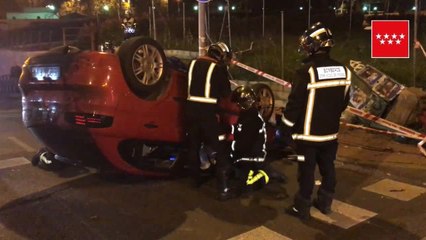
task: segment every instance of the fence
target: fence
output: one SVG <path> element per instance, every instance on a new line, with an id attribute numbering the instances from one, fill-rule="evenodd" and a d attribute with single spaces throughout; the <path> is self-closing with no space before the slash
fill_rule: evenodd
<path id="1" fill-rule="evenodd" d="M 0 76 L 0 97 L 8 97 L 19 96 L 20 92 L 18 86 L 18 82 L 19 78 L 15 77 L 10 77 L 10 75 L 4 75 Z"/>
<path id="2" fill-rule="evenodd" d="M 5 30 L 0 36 L 0 48 L 14 49 L 35 51 L 38 50 L 46 50 L 56 46 L 67 45 L 74 45 L 83 49 L 95 49 L 96 30 L 92 19 L 86 18 L 88 19 L 64 20 L 21 20 L 17 21 L 7 20 L 0 21 L 0 22 Z"/>

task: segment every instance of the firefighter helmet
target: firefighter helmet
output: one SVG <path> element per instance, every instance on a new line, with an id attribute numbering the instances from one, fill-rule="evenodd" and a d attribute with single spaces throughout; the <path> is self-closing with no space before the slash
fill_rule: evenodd
<path id="1" fill-rule="evenodd" d="M 228 46 L 224 43 L 222 42 L 218 42 L 210 45 L 207 52 L 207 55 L 212 58 L 217 60 L 219 62 L 228 64 L 232 58 L 232 52 Z"/>
<path id="2" fill-rule="evenodd" d="M 256 101 L 256 95 L 254 91 L 249 87 L 245 86 L 238 86 L 232 93 L 231 100 L 236 103 L 244 110 L 246 110 L 250 108 Z"/>
<path id="3" fill-rule="evenodd" d="M 314 24 L 301 35 L 299 39 L 299 47 L 298 51 L 305 53 L 309 55 L 315 54 L 317 52 L 321 49 L 328 51 L 334 46 L 334 41 L 330 29 L 324 26 L 320 21 Z"/>

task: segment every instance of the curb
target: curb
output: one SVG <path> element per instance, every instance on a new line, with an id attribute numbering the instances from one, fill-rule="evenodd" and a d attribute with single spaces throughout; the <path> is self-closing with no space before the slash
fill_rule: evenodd
<path id="1" fill-rule="evenodd" d="M 372 160 L 360 160 L 360 159 L 337 156 L 337 157 L 336 161 L 341 163 L 343 164 L 347 164 L 355 166 L 361 166 L 359 167 L 365 166 L 371 168 L 385 167 L 400 168 L 411 169 L 422 170 L 426 170 L 426 158 L 423 165 L 421 164 L 410 163 L 400 162 L 388 162 L 384 161 L 380 162 Z"/>

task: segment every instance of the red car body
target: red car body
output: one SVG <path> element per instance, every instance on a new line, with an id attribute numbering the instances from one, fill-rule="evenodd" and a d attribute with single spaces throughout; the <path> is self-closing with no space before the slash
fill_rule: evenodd
<path id="1" fill-rule="evenodd" d="M 19 84 L 22 93 L 23 121 L 25 125 L 56 159 L 80 160 L 87 164 L 91 162 L 107 161 L 119 170 L 133 175 L 154 176 L 169 176 L 172 169 L 181 158 L 175 148 L 180 149 L 184 142 L 185 134 L 182 108 L 187 96 L 187 81 L 186 66 L 175 59 L 166 59 L 163 51 L 157 43 L 148 39 L 137 38 L 128 40 L 121 46 L 118 54 L 84 51 L 68 47 L 61 47 L 28 59 L 24 65 Z M 148 159 L 141 156 L 146 146 L 153 147 L 167 147 L 158 151 L 162 156 Z M 152 77 L 158 80 L 153 82 L 147 81 Z M 226 104 L 233 108 L 231 101 Z"/>
<path id="2" fill-rule="evenodd" d="M 62 76 L 57 80 L 36 81 L 32 75 L 30 67 L 52 64 L 59 60 L 57 54 L 50 55 L 51 63 L 48 52 L 46 58 L 40 56 L 28 59 L 23 69 L 23 74 L 19 82 L 22 93 L 23 120 L 26 127 L 53 153 L 70 159 L 77 159 L 104 158 L 118 169 L 131 174 L 150 176 L 161 176 L 167 174 L 156 171 L 149 171 L 138 168 L 125 161 L 117 149 L 120 143 L 127 139 L 142 139 L 147 142 L 157 142 L 176 144 L 182 143 L 184 138 L 182 109 L 182 105 L 186 96 L 186 76 L 184 72 L 169 68 L 169 84 L 165 88 L 165 92 L 155 101 L 142 99 L 134 94 L 126 84 L 120 65 L 120 60 L 117 55 L 90 51 L 71 54 L 68 58 L 67 66 L 61 66 Z"/>

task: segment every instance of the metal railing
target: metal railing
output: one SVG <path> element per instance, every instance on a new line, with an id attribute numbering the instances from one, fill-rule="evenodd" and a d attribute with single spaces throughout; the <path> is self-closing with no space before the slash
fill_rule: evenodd
<path id="1" fill-rule="evenodd" d="M 7 97 L 16 96 L 20 93 L 18 85 L 19 78 L 14 77 L 10 77 L 10 75 L 3 75 L 1 76 L 0 77 L 0 97 Z"/>

